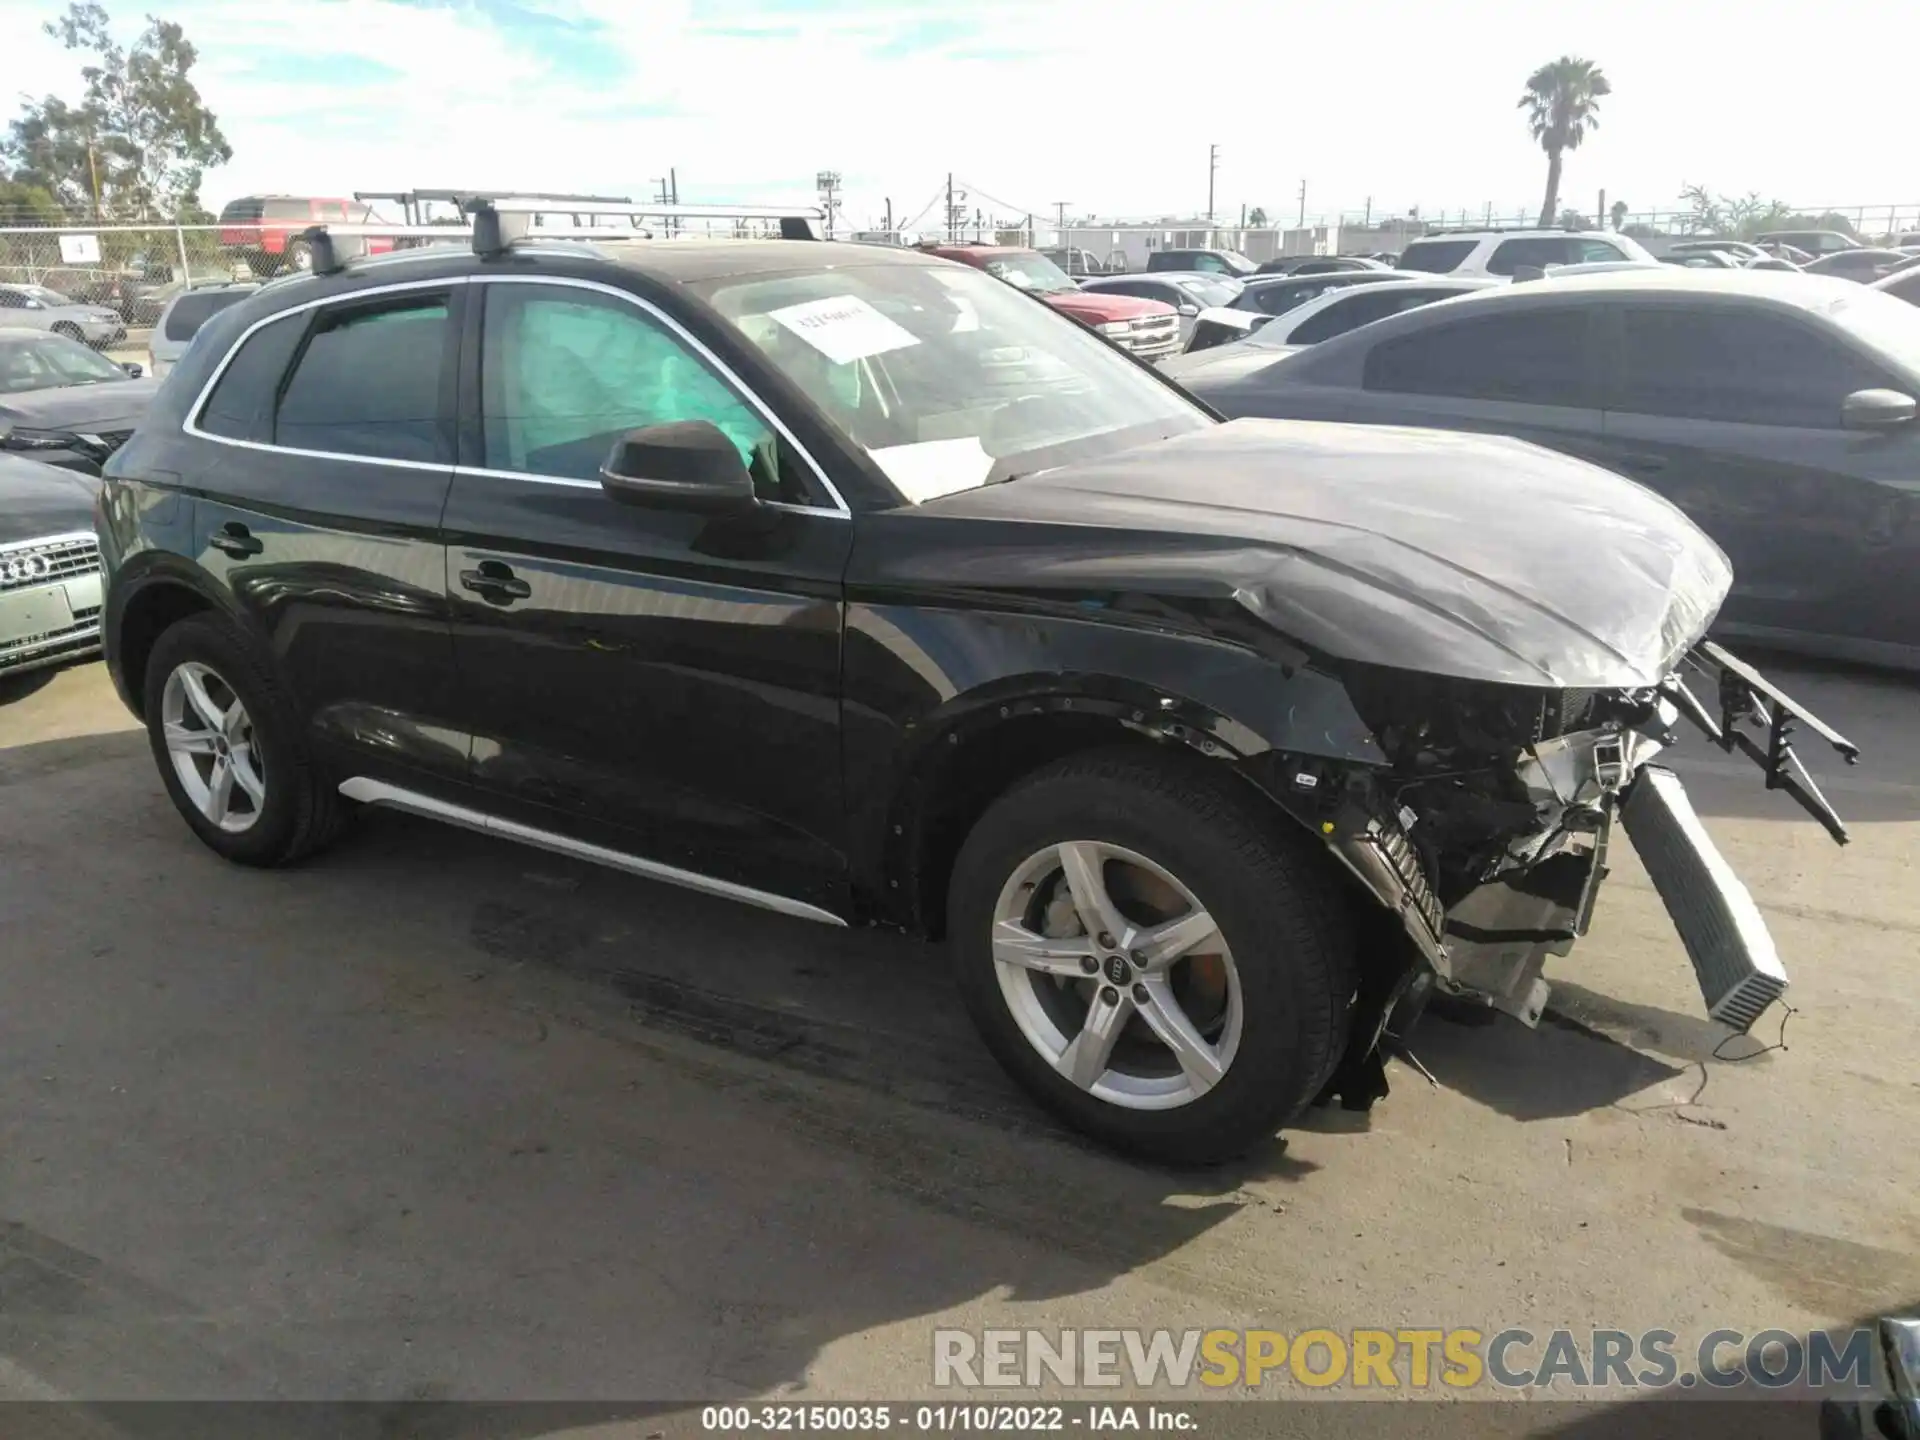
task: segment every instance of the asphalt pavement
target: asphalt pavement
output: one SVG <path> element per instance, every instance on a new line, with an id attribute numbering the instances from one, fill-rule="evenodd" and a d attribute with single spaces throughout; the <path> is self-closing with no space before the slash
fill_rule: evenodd
<path id="1" fill-rule="evenodd" d="M 1817 1329 L 1920 1302 L 1920 1065 L 1916 1067 L 1920 681 L 1770 662 L 1766 668 L 1866 750 L 1856 771 L 1812 756 L 1857 837 L 1844 851 L 1742 763 L 1687 745 L 1677 761 L 1709 826 L 1765 910 L 1795 982 L 1782 1049 L 1779 1010 L 1734 1043 L 1706 1020 L 1682 949 L 1625 843 L 1588 942 L 1550 968 L 1555 1010 L 1539 1029 L 1428 1023 L 1414 1046 L 1438 1085 L 1395 1064 L 1392 1095 L 1365 1116 L 1321 1111 L 1240 1164 L 1196 1173 L 1153 1170 L 1087 1148 L 1033 1111 L 976 1045 L 936 949 L 889 934 L 815 927 L 392 814 L 371 815 L 332 852 L 288 872 L 231 868 L 201 848 L 168 805 L 146 746 L 97 665 L 0 686 L 0 1398 L 594 1399 L 613 1421 L 702 1398 L 927 1396 L 934 1326 L 1390 1326 Z"/>

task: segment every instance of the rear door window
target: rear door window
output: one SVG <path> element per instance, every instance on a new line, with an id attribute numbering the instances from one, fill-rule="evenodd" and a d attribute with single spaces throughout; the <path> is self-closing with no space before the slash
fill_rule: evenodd
<path id="1" fill-rule="evenodd" d="M 1369 390 L 1582 408 L 1596 404 L 1590 373 L 1590 311 L 1569 307 L 1453 321 L 1383 342 L 1372 349 L 1365 362 L 1363 384 Z"/>
<path id="2" fill-rule="evenodd" d="M 1412 242 L 1403 251 L 1397 262 L 1397 268 L 1438 274 L 1451 272 L 1467 259 L 1479 242 L 1470 240 L 1429 240 Z"/>
<path id="3" fill-rule="evenodd" d="M 1415 285 L 1386 285 L 1357 287 L 1354 293 L 1346 294 L 1303 322 L 1288 335 L 1287 344 L 1313 344 L 1449 293 Z"/>
<path id="4" fill-rule="evenodd" d="M 341 305 L 320 311 L 278 405 L 273 442 L 280 446 L 328 453 L 417 462 L 452 464 L 451 419 L 440 402 L 452 348 L 448 298 L 443 295 L 412 296 L 367 305 Z"/>
<path id="5" fill-rule="evenodd" d="M 1844 344 L 1790 318 L 1760 311 L 1723 308 L 1627 306 L 1621 308 L 1622 342 L 1612 408 L 1633 413 L 1748 424 L 1839 429 L 1843 399 L 1857 389 L 1898 388 L 1893 380 Z"/>
<path id="6" fill-rule="evenodd" d="M 1570 237 L 1570 243 L 1574 251 L 1573 263 L 1618 262 L 1628 258 L 1623 250 L 1606 240 L 1586 237 Z"/>

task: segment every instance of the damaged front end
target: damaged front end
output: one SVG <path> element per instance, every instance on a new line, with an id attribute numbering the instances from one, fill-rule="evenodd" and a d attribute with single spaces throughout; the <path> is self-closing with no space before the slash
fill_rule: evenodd
<path id="1" fill-rule="evenodd" d="M 1718 719 L 1702 704 L 1681 672 L 1649 688 L 1570 690 L 1501 685 L 1354 664 L 1340 667 L 1347 691 L 1387 758 L 1385 768 L 1336 770 L 1308 761 L 1285 761 L 1273 780 L 1292 810 L 1312 826 L 1373 897 L 1394 914 L 1421 960 L 1374 998 L 1372 1048 L 1358 1035 L 1350 1052 L 1363 1058 L 1396 1033 L 1394 1011 L 1429 989 L 1486 1004 L 1534 1025 L 1549 994 L 1542 972 L 1548 957 L 1566 954 L 1590 924 L 1616 823 L 1624 829 L 1652 878 L 1692 961 L 1709 1015 L 1744 1033 L 1788 983 L 1760 911 L 1701 825 L 1675 772 L 1650 762 L 1677 739 L 1675 727 L 1684 716 L 1721 748 L 1754 758 L 1770 787 L 1785 790 L 1844 844 L 1846 831 L 1792 751 L 1795 726 L 1810 728 L 1852 764 L 1857 749 L 1718 646 L 1703 642 L 1683 662 L 1718 687 Z"/>

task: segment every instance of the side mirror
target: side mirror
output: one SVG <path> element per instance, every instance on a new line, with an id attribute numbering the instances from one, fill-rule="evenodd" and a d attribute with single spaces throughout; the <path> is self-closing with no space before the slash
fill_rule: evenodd
<path id="1" fill-rule="evenodd" d="M 1184 317 L 1194 317 L 1200 313 L 1199 307 L 1191 303 L 1182 303 L 1177 308 L 1180 315 Z"/>
<path id="2" fill-rule="evenodd" d="M 44 308 L 41 301 L 31 298 L 26 298 L 23 302 L 23 308 L 31 310 L 39 310 Z"/>
<path id="3" fill-rule="evenodd" d="M 1912 396 L 1893 390 L 1876 388 L 1853 392 L 1844 399 L 1842 410 L 1842 428 L 1856 430 L 1884 430 L 1898 427 L 1912 421 L 1920 407 Z"/>
<path id="4" fill-rule="evenodd" d="M 124 362 L 121 367 L 130 378 L 140 378 L 144 373 L 142 365 L 136 362 Z"/>
<path id="5" fill-rule="evenodd" d="M 681 421 L 654 425 L 629 431 L 614 444 L 600 470 L 601 487 L 613 500 L 636 506 L 716 514 L 746 511 L 757 505 L 752 479 L 735 443 L 709 421 Z"/>

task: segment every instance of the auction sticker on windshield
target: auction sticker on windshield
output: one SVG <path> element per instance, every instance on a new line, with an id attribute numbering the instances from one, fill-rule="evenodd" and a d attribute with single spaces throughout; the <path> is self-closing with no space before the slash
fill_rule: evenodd
<path id="1" fill-rule="evenodd" d="M 858 297 L 844 294 L 769 311 L 767 316 L 815 348 L 837 365 L 918 344 L 917 337 Z"/>

